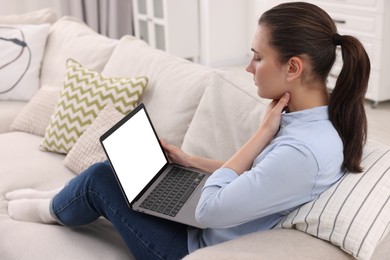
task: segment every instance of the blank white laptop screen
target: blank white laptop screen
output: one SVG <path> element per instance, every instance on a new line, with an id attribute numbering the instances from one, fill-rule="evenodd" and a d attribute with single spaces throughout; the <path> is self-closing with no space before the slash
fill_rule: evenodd
<path id="1" fill-rule="evenodd" d="M 103 144 L 109 157 L 111 163 L 119 179 L 123 189 L 130 203 L 134 199 L 167 162 L 166 158 L 162 149 L 158 141 L 144 109 L 142 109 L 134 115 L 103 141 Z"/>

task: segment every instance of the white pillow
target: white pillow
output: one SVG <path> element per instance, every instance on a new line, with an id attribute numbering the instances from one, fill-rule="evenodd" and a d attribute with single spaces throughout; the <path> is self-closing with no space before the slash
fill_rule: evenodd
<path id="1" fill-rule="evenodd" d="M 322 194 L 315 200 L 305 204 L 288 215 L 276 226 L 284 228 L 294 228 L 329 242 L 337 246 L 358 259 L 366 260 L 370 259 L 377 246 L 389 232 L 390 222 L 390 147 L 369 142 L 364 149 L 364 158 L 363 160 L 364 172 L 360 174 L 348 173 L 338 182 Z"/>
<path id="2" fill-rule="evenodd" d="M 26 105 L 18 114 L 10 126 L 10 130 L 15 131 L 20 131 L 34 134 L 40 136 L 44 136 L 47 128 L 49 124 L 51 116 L 54 112 L 55 107 L 60 96 L 60 90 L 62 89 L 48 86 L 43 86 L 32 98 Z"/>
<path id="3" fill-rule="evenodd" d="M 209 85 L 204 94 L 200 102 L 183 142 L 182 149 L 190 154 L 221 160 L 227 160 L 241 147 L 258 128 L 263 114 L 269 101 L 261 99 L 257 94 L 257 89 L 248 73 L 248 78 L 244 77 L 241 73 L 230 71 L 217 70 L 210 78 Z"/>
<path id="4" fill-rule="evenodd" d="M 17 100 L 28 101 L 36 92 L 40 86 L 40 74 L 41 64 L 50 24 L 30 25 L 7 25 L 1 24 L 0 29 L 0 100 Z"/>
<path id="5" fill-rule="evenodd" d="M 79 174 L 89 167 L 91 165 L 98 162 L 101 162 L 107 159 L 102 147 L 99 141 L 100 136 L 113 126 L 116 123 L 123 118 L 123 114 L 116 110 L 114 106 L 109 104 L 100 112 L 96 118 L 92 123 L 80 137 L 69 152 L 65 158 L 64 163 L 66 166 L 77 174 Z"/>

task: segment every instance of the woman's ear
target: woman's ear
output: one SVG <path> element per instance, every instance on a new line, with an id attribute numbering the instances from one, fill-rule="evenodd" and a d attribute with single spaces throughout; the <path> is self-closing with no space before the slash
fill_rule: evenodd
<path id="1" fill-rule="evenodd" d="M 287 71 L 287 80 L 294 80 L 298 78 L 302 75 L 303 71 L 303 60 L 300 58 L 296 56 L 293 57 L 289 59 L 287 66 L 288 64 Z"/>

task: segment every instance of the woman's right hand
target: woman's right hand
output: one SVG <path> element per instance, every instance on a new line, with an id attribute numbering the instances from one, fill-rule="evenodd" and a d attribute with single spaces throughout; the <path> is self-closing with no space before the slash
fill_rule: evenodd
<path id="1" fill-rule="evenodd" d="M 167 155 L 170 162 L 176 164 L 181 165 L 186 167 L 195 168 L 199 169 L 206 173 L 212 173 L 219 168 L 225 163 L 218 160 L 214 160 L 202 157 L 196 156 L 192 156 L 184 152 L 183 150 L 176 146 L 169 144 L 163 140 L 160 139 L 161 144 L 165 151 Z"/>
<path id="2" fill-rule="evenodd" d="M 168 156 L 168 160 L 172 163 L 180 165 L 187 167 L 190 167 L 190 156 L 184 152 L 179 147 L 169 144 L 165 141 L 161 139 L 160 140 L 161 144 L 167 155 Z"/>

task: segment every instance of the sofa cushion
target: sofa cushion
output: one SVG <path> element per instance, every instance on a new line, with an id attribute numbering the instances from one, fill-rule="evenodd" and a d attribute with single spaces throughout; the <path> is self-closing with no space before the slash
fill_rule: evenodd
<path id="1" fill-rule="evenodd" d="M 13 122 L 15 118 L 19 113 L 25 106 L 28 103 L 24 101 L 1 101 L 0 104 L 0 133 L 2 133 L 10 131 L 10 127 Z"/>
<path id="2" fill-rule="evenodd" d="M 381 242 L 377 247 L 374 252 L 371 259 L 369 260 L 382 260 L 388 258 L 389 255 L 390 257 L 390 234 L 388 234 Z"/>
<path id="3" fill-rule="evenodd" d="M 39 147 L 42 137 L 22 132 L 11 132 L 0 135 L 0 177 L 1 181 L 0 190 L 0 233 L 8 238 L 0 242 L 0 259 L 7 259 L 103 259 L 132 259 L 131 255 L 119 236 L 110 223 L 101 219 L 91 225 L 78 228 L 67 228 L 57 225 L 46 225 L 12 220 L 8 215 L 7 202 L 5 198 L 5 193 L 22 188 L 32 188 L 40 190 L 48 190 L 65 185 L 75 174 L 63 165 L 64 156 L 59 154 L 40 151 Z"/>
<path id="4" fill-rule="evenodd" d="M 203 93 L 208 84 L 208 79 L 211 74 L 211 69 L 205 67 L 174 56 L 165 52 L 151 48 L 144 42 L 128 36 L 126 36 L 121 39 L 104 69 L 103 73 L 107 75 L 123 77 L 132 77 L 138 75 L 143 75 L 148 76 L 149 80 L 148 86 L 141 100 L 145 105 L 158 134 L 168 142 L 175 145 L 180 146 L 191 121 L 196 108 Z"/>
<path id="5" fill-rule="evenodd" d="M 125 114 L 131 111 L 137 104 L 148 82 L 148 77 L 120 78 L 106 77 L 99 73 L 83 66 L 72 59 L 68 59 L 67 64 L 67 71 L 60 97 L 51 118 L 43 140 L 41 146 L 42 149 L 49 151 L 67 154 L 80 136 L 94 120 L 99 112 L 108 104 L 112 104 L 121 112 Z"/>
<path id="6" fill-rule="evenodd" d="M 56 105 L 60 95 L 60 88 L 55 88 L 48 86 L 43 86 L 17 115 L 15 119 L 12 123 L 10 127 L 11 131 L 20 131 L 30 133 L 41 136 L 44 136 L 46 128 L 49 124 L 50 118 L 54 111 L 55 105 Z"/>
<path id="7" fill-rule="evenodd" d="M 227 160 L 245 143 L 258 127 L 263 113 L 266 109 L 266 105 L 269 101 L 259 98 L 257 94 L 257 89 L 250 77 L 246 77 L 241 73 L 235 71 L 221 70 L 217 70 L 212 75 L 209 82 L 209 86 L 206 90 L 202 98 L 189 128 L 183 142 L 182 149 L 186 152 L 190 154 L 221 160 Z"/>
<path id="8" fill-rule="evenodd" d="M 285 230 L 278 229 L 253 233 L 236 239 L 213 246 L 204 248 L 196 251 L 183 259 L 188 260 L 213 259 L 213 260 L 234 259 L 279 260 L 284 260 L 288 259 L 295 260 L 334 260 L 352 260 L 354 258 L 325 241 L 318 239 L 314 239 L 310 236 L 301 232 L 294 230 Z"/>
<path id="9" fill-rule="evenodd" d="M 110 39 L 97 33 L 80 21 L 74 18 L 68 17 L 63 17 L 53 24 L 49 33 L 49 35 L 42 64 L 41 77 L 41 84 L 61 87 L 66 70 L 66 60 L 69 58 L 73 58 L 85 66 L 96 71 L 101 72 L 117 43 L 118 40 Z"/>
<path id="10" fill-rule="evenodd" d="M 122 119 L 124 115 L 115 109 L 115 107 L 111 105 L 107 105 L 98 115 L 96 119 L 92 123 L 80 137 L 69 152 L 65 158 L 64 162 L 67 167 L 77 174 L 81 173 L 91 165 L 95 163 L 101 162 L 108 159 L 107 158 L 101 145 L 99 141 L 100 136 L 113 126 L 116 123 L 121 119 Z"/>
<path id="11" fill-rule="evenodd" d="M 9 132 L 0 135 L 0 143 L 2 144 L 0 150 L 0 176 L 1 180 L 0 191 L 0 196 L 7 192 L 21 188 L 27 188 L 50 189 L 65 184 L 71 178 L 76 175 L 63 165 L 64 156 L 59 154 L 40 151 L 39 147 L 42 137 L 22 132 Z M 6 213 L 4 206 L 4 201 L 0 201 L 0 213 Z"/>
<path id="12" fill-rule="evenodd" d="M 50 24 L 54 23 L 57 19 L 57 15 L 55 11 L 53 9 L 49 8 L 46 8 L 42 9 L 23 14 L 0 16 L 0 24 L 37 24 L 50 23 Z"/>
<path id="13" fill-rule="evenodd" d="M 7 239 L 3 239 L 0 245 L 0 253 L 1 259 L 8 259 L 29 260 L 33 259 L 80 260 L 90 259 L 99 260 L 115 259 L 116 260 L 130 260 L 135 259 L 129 251 L 124 243 L 113 227 L 111 223 L 103 219 L 100 219 L 90 225 L 74 228 L 68 228 L 57 225 L 48 225 L 16 221 L 9 218 L 7 214 L 0 214 L 0 231 L 3 236 L 6 234 Z"/>
<path id="14" fill-rule="evenodd" d="M 0 24 L 0 58 L 1 62 L 0 77 L 0 100 L 17 100 L 28 101 L 36 92 L 40 86 L 40 74 L 41 64 L 50 24 L 29 25 L 8 25 Z"/>
<path id="15" fill-rule="evenodd" d="M 317 199 L 302 206 L 288 215 L 279 223 L 278 227 L 287 228 L 295 228 L 319 238 L 329 241 L 359 259 L 370 259 L 376 248 L 383 238 L 389 233 L 390 219 L 390 147 L 372 142 L 370 142 L 365 146 L 362 164 L 365 170 L 362 174 L 347 173 L 343 178 L 322 194 Z"/>

